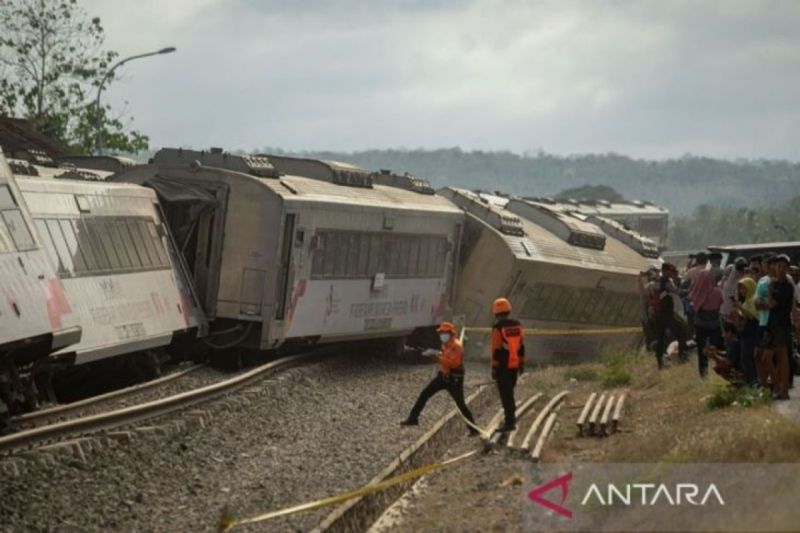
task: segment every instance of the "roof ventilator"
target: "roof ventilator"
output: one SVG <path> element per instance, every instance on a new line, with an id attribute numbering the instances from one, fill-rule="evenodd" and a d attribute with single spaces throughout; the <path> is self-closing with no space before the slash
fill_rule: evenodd
<path id="1" fill-rule="evenodd" d="M 568 243 L 576 246 L 600 250 L 605 249 L 606 236 L 597 226 L 579 219 L 568 212 L 548 205 L 529 201 L 511 200 L 507 206 L 508 210 L 523 217 L 555 234 Z"/>
<path id="2" fill-rule="evenodd" d="M 657 245 L 653 240 L 642 235 L 632 230 L 623 224 L 615 220 L 605 217 L 594 215 L 589 215 L 588 221 L 600 227 L 604 232 L 628 246 L 644 257 L 653 258 L 658 258 L 660 254 Z"/>
<path id="3" fill-rule="evenodd" d="M 407 172 L 402 175 L 397 175 L 386 169 L 381 169 L 380 172 L 371 174 L 373 183 L 412 191 L 421 194 L 433 195 L 436 192 L 426 179 L 412 175 Z"/>
<path id="4" fill-rule="evenodd" d="M 279 174 L 267 157 L 256 155 L 241 155 L 226 153 L 220 148 L 212 148 L 208 151 L 202 151 L 167 148 L 158 151 L 153 158 L 153 163 L 161 165 L 180 166 L 196 161 L 203 166 L 218 168 L 244 173 L 263 178 L 278 178 Z"/>

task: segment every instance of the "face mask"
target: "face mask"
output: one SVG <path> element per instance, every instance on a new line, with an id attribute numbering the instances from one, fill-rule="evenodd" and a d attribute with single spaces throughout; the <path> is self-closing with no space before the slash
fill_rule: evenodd
<path id="1" fill-rule="evenodd" d="M 440 339 L 442 343 L 447 343 L 450 339 L 450 334 L 448 333 L 441 333 L 439 336 Z"/>

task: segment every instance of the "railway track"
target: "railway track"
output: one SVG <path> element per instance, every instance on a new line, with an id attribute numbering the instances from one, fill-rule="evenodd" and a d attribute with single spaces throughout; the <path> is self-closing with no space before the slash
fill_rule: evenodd
<path id="1" fill-rule="evenodd" d="M 186 368 L 170 373 L 159 378 L 77 401 L 12 417 L 11 422 L 14 427 L 24 429 L 55 420 L 63 419 L 72 415 L 107 402 L 135 396 L 142 393 L 175 381 L 205 367 L 203 364 L 197 364 Z"/>
<path id="2" fill-rule="evenodd" d="M 247 386 L 273 373 L 306 361 L 320 355 L 322 350 L 318 350 L 286 357 L 265 364 L 226 380 L 188 391 L 128 407 L 54 423 L 21 431 L 0 438 L 0 455 L 7 455 L 70 438 L 77 438 L 88 434 L 112 430 L 169 414 L 211 401 Z M 44 416 L 58 416 L 58 413 L 51 413 Z M 59 412 L 63 415 L 64 409 Z"/>

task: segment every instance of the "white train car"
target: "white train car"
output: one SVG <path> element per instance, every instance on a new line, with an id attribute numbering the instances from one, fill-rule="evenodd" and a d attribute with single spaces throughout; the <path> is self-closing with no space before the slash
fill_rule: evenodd
<path id="1" fill-rule="evenodd" d="M 36 233 L 28 208 L 6 159 L 0 150 L 0 418 L 5 418 L 8 414 L 35 407 L 39 391 L 34 380 L 39 365 L 47 360 L 47 356 L 54 351 L 74 344 L 82 338 L 77 315 Z"/>
<path id="2" fill-rule="evenodd" d="M 640 309 L 637 281 L 638 273 L 658 263 L 651 250 L 639 252 L 591 224 L 566 212 L 555 210 L 544 204 L 513 199 L 502 202 L 492 201 L 468 190 L 447 187 L 437 192 L 461 207 L 466 213 L 455 314 L 465 316 L 467 326 L 487 327 L 492 325 L 491 304 L 496 297 L 508 297 L 514 308 L 514 314 L 527 328 L 570 331 L 585 329 L 634 327 L 639 325 Z M 531 363 L 582 361 L 597 357 L 604 345 L 614 342 L 633 342 L 639 334 L 630 333 L 625 335 L 564 335 L 530 336 Z M 471 342 L 482 346 L 467 351 L 485 356 L 487 337 L 473 332 Z"/>
<path id="3" fill-rule="evenodd" d="M 115 175 L 114 180 L 146 184 L 158 190 L 173 231 L 189 265 L 208 318 L 214 321 L 209 341 L 221 346 L 238 346 L 272 351 L 285 344 L 304 344 L 403 337 L 420 328 L 433 326 L 449 314 L 454 291 L 453 281 L 463 213 L 416 177 L 371 173 L 348 165 L 281 157 L 236 156 L 216 150 L 205 152 L 165 149 L 156 154 L 152 164 Z M 184 201 L 194 195 L 195 203 Z"/>
<path id="4" fill-rule="evenodd" d="M 168 346 L 176 334 L 195 330 L 202 322 L 197 306 L 193 301 L 191 289 L 181 277 L 180 267 L 171 256 L 168 235 L 160 219 L 156 197 L 152 190 L 132 185 L 17 175 L 19 188 L 29 208 L 34 226 L 55 269 L 72 311 L 77 317 L 83 329 L 83 335 L 79 343 L 57 350 L 53 358 L 70 366 L 91 363 L 126 354 L 135 354 Z M 38 174 L 53 174 L 53 169 L 35 168 Z"/>
<path id="5" fill-rule="evenodd" d="M 614 220 L 623 224 L 628 228 L 641 235 L 652 240 L 659 249 L 664 249 L 668 241 L 669 213 L 668 209 L 648 201 L 630 200 L 611 202 L 603 200 L 570 199 L 534 198 L 527 198 L 527 200 L 548 205 L 556 209 L 578 212 L 588 216 L 595 216 Z"/>

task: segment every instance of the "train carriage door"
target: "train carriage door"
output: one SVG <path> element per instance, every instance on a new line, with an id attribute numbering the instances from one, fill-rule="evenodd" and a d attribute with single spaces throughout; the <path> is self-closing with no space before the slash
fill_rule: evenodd
<path id="1" fill-rule="evenodd" d="M 216 314 L 216 304 L 219 281 L 228 191 L 227 185 L 194 181 L 174 182 L 167 178 L 157 177 L 144 183 L 155 189 L 158 194 L 166 219 L 179 250 L 183 256 L 194 283 L 197 296 L 208 318 L 213 318 Z"/>
<path id="2" fill-rule="evenodd" d="M 288 305 L 289 289 L 292 280 L 290 275 L 291 269 L 294 230 L 296 223 L 296 214 L 287 214 L 285 218 L 281 243 L 280 258 L 280 266 L 279 275 L 277 283 L 276 308 L 275 318 L 282 321 L 285 317 Z"/>

